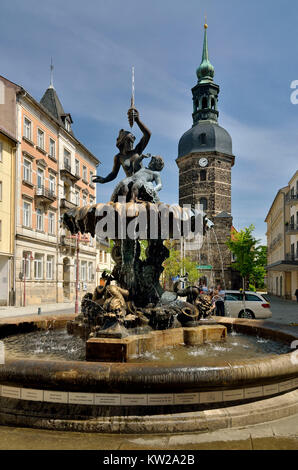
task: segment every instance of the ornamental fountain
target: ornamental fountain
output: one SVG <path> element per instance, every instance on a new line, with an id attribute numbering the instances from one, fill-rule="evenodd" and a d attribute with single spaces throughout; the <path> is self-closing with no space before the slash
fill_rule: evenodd
<path id="1" fill-rule="evenodd" d="M 95 181 L 102 183 L 113 181 L 122 165 L 127 177 L 117 185 L 110 202 L 71 210 L 64 215 L 64 225 L 74 234 L 79 232 L 108 237 L 113 241 L 112 255 L 115 262 L 113 273 L 104 275 L 104 284 L 82 298 L 82 311 L 80 315 L 27 316 L 0 320 L 0 335 L 7 353 L 0 367 L 0 424 L 60 430 L 117 433 L 148 433 L 203 432 L 264 422 L 298 413 L 298 359 L 296 351 L 291 351 L 291 344 L 298 343 L 298 329 L 263 321 L 221 317 L 211 318 L 211 308 L 195 288 L 175 286 L 174 292 L 164 291 L 159 280 L 168 251 L 163 242 L 167 239 L 194 234 L 199 243 L 209 223 L 204 214 L 191 209 L 178 208 L 174 210 L 159 201 L 158 192 L 161 188 L 162 157 L 153 157 L 147 168 L 142 163 L 144 150 L 150 137 L 150 132 L 142 122 L 133 106 L 128 113 L 130 123 L 136 122 L 144 136 L 135 148 L 132 132 L 121 130 L 117 140 L 119 153 L 115 156 L 113 170 L 106 178 L 95 177 Z M 147 240 L 145 257 L 140 256 L 140 240 Z M 241 356 L 238 349 L 242 338 L 246 340 Z M 48 352 L 39 357 L 38 352 L 44 346 Z M 80 341 L 81 355 L 77 351 L 76 341 Z M 157 358 L 163 349 L 166 355 Z M 269 346 L 259 351 L 262 344 Z M 250 353 L 246 350 L 253 343 Z"/>

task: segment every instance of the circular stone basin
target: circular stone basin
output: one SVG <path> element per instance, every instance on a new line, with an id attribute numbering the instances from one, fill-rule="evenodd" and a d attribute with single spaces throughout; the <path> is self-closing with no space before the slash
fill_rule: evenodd
<path id="1" fill-rule="evenodd" d="M 264 357 L 269 354 L 284 354 L 290 352 L 291 348 L 287 345 L 279 341 L 275 341 L 240 333 L 234 331 L 229 334 L 225 340 L 219 342 L 203 344 L 195 346 L 185 346 L 171 347 L 152 352 L 146 353 L 137 358 L 133 358 L 130 362 L 153 364 L 155 365 L 162 364 L 182 364 L 185 366 L 190 366 L 203 365 L 206 358 L 209 361 L 213 359 L 224 358 L 225 360 Z M 30 333 L 10 336 L 4 339 L 5 351 L 7 359 L 33 359 L 77 361 L 85 361 L 86 349 L 85 341 L 78 336 L 74 336 L 67 333 L 67 330 L 65 328 L 40 331 L 36 331 Z"/>
<path id="2" fill-rule="evenodd" d="M 198 352 L 202 346 L 196 349 L 195 363 L 185 364 L 184 359 L 149 363 L 144 359 L 130 363 L 106 363 L 56 359 L 46 360 L 35 357 L 7 358 L 0 368 L 0 424 L 78 431 L 138 433 L 207 431 L 268 421 L 298 413 L 298 362 L 297 351 L 287 352 L 292 342 L 298 340 L 298 328 L 261 321 L 217 317 L 218 322 L 232 331 L 227 343 L 217 343 L 218 347 L 229 348 L 230 342 L 237 342 L 241 338 L 246 341 L 233 347 L 247 350 L 241 358 L 239 353 L 230 358 L 227 351 L 221 351 L 217 357 L 211 355 L 209 348 L 216 348 L 216 344 L 203 346 L 208 351 L 203 357 Z M 58 316 L 39 316 L 0 320 L 0 339 L 7 338 L 8 344 L 13 335 L 43 330 L 41 336 L 51 338 L 52 330 L 64 328 L 74 315 Z M 255 350 L 251 358 L 245 345 L 251 345 L 255 337 L 254 349 L 283 344 L 279 350 L 263 350 L 259 356 Z M 56 331 L 57 335 L 64 335 L 63 331 Z M 193 350 L 185 347 L 184 352 Z M 173 353 L 168 349 L 164 354 Z"/>

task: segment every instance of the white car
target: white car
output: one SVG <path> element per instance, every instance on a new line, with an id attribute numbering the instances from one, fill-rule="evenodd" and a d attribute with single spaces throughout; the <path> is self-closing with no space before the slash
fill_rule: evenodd
<path id="1" fill-rule="evenodd" d="M 247 291 L 245 293 L 245 304 L 244 306 L 243 295 L 240 291 L 234 290 L 225 290 L 225 316 L 230 317 L 246 318 L 255 319 L 264 319 L 272 317 L 272 313 L 270 309 L 270 303 L 260 294 L 255 292 Z"/>

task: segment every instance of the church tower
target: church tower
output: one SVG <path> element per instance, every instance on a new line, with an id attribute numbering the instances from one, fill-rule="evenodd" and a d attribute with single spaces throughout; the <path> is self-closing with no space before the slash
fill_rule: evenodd
<path id="1" fill-rule="evenodd" d="M 214 228 L 206 235 L 202 249 L 198 252 L 191 254 L 197 260 L 199 272 L 208 278 L 209 285 L 220 283 L 231 289 L 231 255 L 225 243 L 231 232 L 232 225 L 231 208 L 231 170 L 235 158 L 232 152 L 232 140 L 228 132 L 218 124 L 219 113 L 218 108 L 219 86 L 213 82 L 214 68 L 209 60 L 207 36 L 207 24 L 205 24 L 203 50 L 201 63 L 196 72 L 197 78 L 197 84 L 192 88 L 193 102 L 193 125 L 188 131 L 184 133 L 179 142 L 177 163 L 179 170 L 179 205 L 188 204 L 194 205 L 201 204 L 207 216 L 214 224 Z"/>

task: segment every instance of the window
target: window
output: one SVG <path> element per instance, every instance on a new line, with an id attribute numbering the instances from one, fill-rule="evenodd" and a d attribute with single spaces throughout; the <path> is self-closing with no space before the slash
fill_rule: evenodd
<path id="1" fill-rule="evenodd" d="M 43 214 L 42 210 L 38 208 L 36 211 L 36 226 L 37 230 L 42 231 L 43 231 Z"/>
<path id="2" fill-rule="evenodd" d="M 206 170 L 201 170 L 200 173 L 200 181 L 206 181 Z"/>
<path id="3" fill-rule="evenodd" d="M 90 203 L 92 206 L 95 202 L 95 198 L 94 198 L 90 196 L 89 197 Z"/>
<path id="4" fill-rule="evenodd" d="M 32 166 L 30 161 L 25 159 L 24 158 L 23 167 L 23 180 L 27 182 L 31 183 Z"/>
<path id="5" fill-rule="evenodd" d="M 52 195 L 55 195 L 55 192 L 56 180 L 55 176 L 51 175 L 49 177 L 49 190 Z"/>
<path id="6" fill-rule="evenodd" d="M 32 130 L 32 124 L 30 120 L 25 117 L 24 120 L 24 137 L 28 139 L 29 140 L 31 140 Z"/>
<path id="7" fill-rule="evenodd" d="M 37 136 L 37 146 L 41 148 L 42 149 L 44 149 L 44 132 L 40 129 L 38 129 Z"/>
<path id="8" fill-rule="evenodd" d="M 76 159 L 75 162 L 75 174 L 78 176 L 80 176 L 80 164 L 79 160 Z"/>
<path id="9" fill-rule="evenodd" d="M 23 275 L 26 279 L 30 279 L 30 272 L 31 256 L 31 252 L 23 252 L 22 267 Z"/>
<path id="10" fill-rule="evenodd" d="M 71 156 L 70 152 L 66 149 L 64 149 L 64 168 L 70 170 L 71 166 Z"/>
<path id="11" fill-rule="evenodd" d="M 42 169 L 38 168 L 37 171 L 37 187 L 39 188 L 43 188 L 44 184 L 44 171 Z"/>
<path id="12" fill-rule="evenodd" d="M 90 262 L 88 264 L 88 280 L 89 282 L 93 280 L 94 279 L 93 268 L 93 264 L 94 263 Z"/>
<path id="13" fill-rule="evenodd" d="M 34 278 L 37 279 L 42 279 L 43 277 L 43 255 L 39 254 L 37 254 L 35 255 L 34 264 Z"/>
<path id="14" fill-rule="evenodd" d="M 206 211 L 208 207 L 207 199 L 205 198 L 200 198 L 199 202 L 200 206 L 201 204 L 202 206 L 203 211 Z"/>
<path id="15" fill-rule="evenodd" d="M 85 166 L 83 166 L 83 180 L 86 181 L 87 181 L 87 167 Z"/>
<path id="16" fill-rule="evenodd" d="M 0 181 L 0 201 L 2 201 L 2 181 Z"/>
<path id="17" fill-rule="evenodd" d="M 206 145 L 206 133 L 203 133 L 199 135 L 199 141 L 200 145 Z"/>
<path id="18" fill-rule="evenodd" d="M 262 301 L 262 299 L 255 295 L 251 294 L 245 294 L 245 299 L 248 301 Z"/>
<path id="19" fill-rule="evenodd" d="M 107 253 L 108 252 L 104 251 L 104 263 L 107 263 Z"/>
<path id="20" fill-rule="evenodd" d="M 99 252 L 99 262 L 102 263 L 103 261 L 103 252 L 101 249 Z"/>
<path id="21" fill-rule="evenodd" d="M 47 255 L 46 268 L 46 278 L 49 279 L 53 279 L 53 272 L 54 262 L 54 258 L 55 257 Z"/>
<path id="22" fill-rule="evenodd" d="M 87 196 L 85 195 L 83 195 L 83 206 L 86 206 L 87 204 Z"/>
<path id="23" fill-rule="evenodd" d="M 80 192 L 76 190 L 75 193 L 75 203 L 78 207 L 80 204 Z"/>
<path id="24" fill-rule="evenodd" d="M 2 158 L 3 146 L 1 142 L 0 143 L 0 162 L 2 162 Z"/>
<path id="25" fill-rule="evenodd" d="M 50 138 L 49 141 L 49 153 L 50 157 L 55 158 L 56 156 L 56 147 L 55 142 L 54 140 Z"/>
<path id="26" fill-rule="evenodd" d="M 48 221 L 49 226 L 48 229 L 49 234 L 55 235 L 55 214 L 53 212 L 49 212 Z"/>
<path id="27" fill-rule="evenodd" d="M 242 301 L 243 299 L 243 295 L 240 293 L 227 293 L 225 296 L 225 300 L 232 301 Z"/>
<path id="28" fill-rule="evenodd" d="M 203 97 L 202 102 L 202 108 L 204 109 L 208 107 L 208 105 L 207 98 L 205 97 Z"/>
<path id="29" fill-rule="evenodd" d="M 65 129 L 68 131 L 70 131 L 70 123 L 68 119 L 66 117 L 65 122 Z"/>
<path id="30" fill-rule="evenodd" d="M 92 177 L 93 177 L 93 173 L 94 172 L 90 171 L 90 184 L 93 184 Z"/>
<path id="31" fill-rule="evenodd" d="M 87 261 L 81 261 L 81 273 L 80 277 L 81 281 L 86 281 L 87 279 Z"/>
<path id="32" fill-rule="evenodd" d="M 31 227 L 31 204 L 27 202 L 23 201 L 23 225 L 26 227 Z"/>

